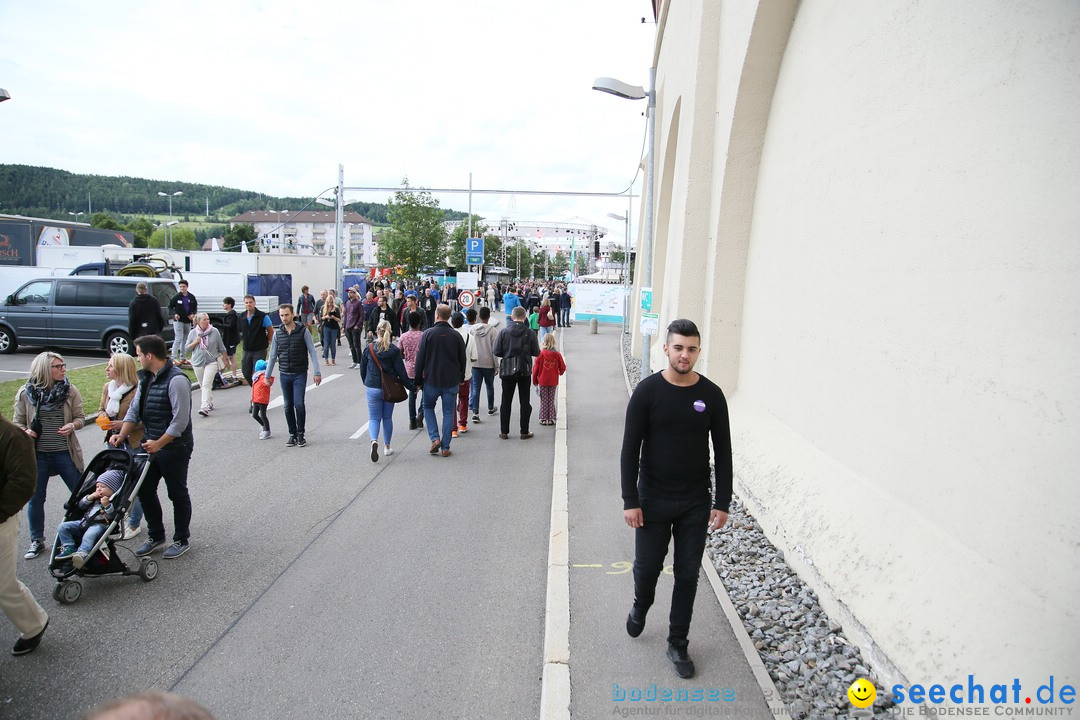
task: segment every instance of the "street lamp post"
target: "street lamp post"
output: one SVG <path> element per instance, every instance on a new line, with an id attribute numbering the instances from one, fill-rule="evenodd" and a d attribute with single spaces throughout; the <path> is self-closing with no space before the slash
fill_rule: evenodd
<path id="1" fill-rule="evenodd" d="M 175 224 L 172 220 L 172 198 L 183 194 L 182 191 L 178 191 L 171 193 L 169 193 L 158 191 L 158 196 L 167 197 L 169 202 L 168 245 L 168 249 L 173 249 L 172 236 L 171 226 Z"/>
<path id="2" fill-rule="evenodd" d="M 625 220 L 625 230 L 623 254 L 622 261 L 623 309 L 624 322 L 623 325 L 623 332 L 627 332 L 629 328 L 629 290 L 628 286 L 629 282 L 628 261 L 630 242 L 630 218 L 632 198 L 628 191 L 628 210 L 625 216 L 621 216 L 615 213 L 608 213 L 607 216 L 616 220 Z"/>
<path id="3" fill-rule="evenodd" d="M 655 182 L 655 113 L 656 103 L 655 82 L 656 70 L 655 66 L 649 70 L 650 82 L 648 91 L 639 86 L 632 86 L 612 78 L 602 77 L 594 80 L 593 89 L 631 100 L 648 99 L 647 120 L 647 136 L 648 157 L 646 173 L 645 244 L 644 249 L 645 263 L 640 282 L 642 288 L 651 287 L 652 261 L 654 188 Z M 642 340 L 641 380 L 647 378 L 650 373 L 649 342 L 650 335 L 645 331 Z"/>
<path id="4" fill-rule="evenodd" d="M 83 211 L 74 212 L 68 211 L 68 214 L 73 216 L 76 218 L 75 222 L 77 223 L 79 220 L 79 216 L 86 213 Z"/>

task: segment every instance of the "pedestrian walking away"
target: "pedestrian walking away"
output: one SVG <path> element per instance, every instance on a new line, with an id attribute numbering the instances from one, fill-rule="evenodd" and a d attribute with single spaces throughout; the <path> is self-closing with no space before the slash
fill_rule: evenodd
<path id="1" fill-rule="evenodd" d="M 468 330 L 464 325 L 464 319 L 461 313 L 453 313 L 451 320 L 451 326 L 462 336 L 466 351 L 465 356 L 466 360 L 464 377 L 464 381 L 459 385 L 458 394 L 458 400 L 456 408 L 456 432 L 454 437 L 468 432 L 468 418 L 471 380 L 473 363 L 477 358 L 476 344 Z"/>
<path id="2" fill-rule="evenodd" d="M 502 386 L 502 397 L 500 409 L 500 439 L 508 439 L 510 430 L 511 412 L 514 393 L 518 393 L 520 408 L 520 439 L 531 439 L 533 435 L 529 428 L 532 410 L 530 399 L 530 381 L 534 357 L 538 356 L 540 351 L 535 337 L 526 324 L 526 311 L 524 307 L 518 306 L 513 308 L 509 325 L 499 333 L 493 349 L 494 355 L 500 358 L 499 373 Z"/>
<path id="3" fill-rule="evenodd" d="M 273 371 L 276 363 L 280 370 L 280 383 L 284 404 L 284 411 L 289 431 L 289 438 L 286 443 L 287 447 L 305 447 L 307 443 L 305 435 L 306 418 L 305 395 L 309 366 L 314 369 L 314 382 L 317 387 L 321 382 L 321 371 L 318 358 L 311 335 L 303 326 L 296 323 L 292 305 L 286 303 L 279 306 L 279 314 L 282 324 L 275 334 L 271 344 L 266 372 L 262 381 L 269 386 L 273 381 Z"/>
<path id="4" fill-rule="evenodd" d="M 435 310 L 435 324 L 423 332 L 417 353 L 415 366 L 416 384 L 423 387 L 423 402 L 424 416 L 431 442 L 429 454 L 445 457 L 451 456 L 450 445 L 454 430 L 455 403 L 460 385 L 464 382 L 466 362 L 465 345 L 462 336 L 449 325 L 451 313 L 449 306 L 440 303 Z M 441 438 L 434 410 L 436 402 L 441 400 L 443 420 Z"/>
<path id="5" fill-rule="evenodd" d="M 11 653 L 17 656 L 29 653 L 37 648 L 48 625 L 49 617 L 28 588 L 16 578 L 19 512 L 35 492 L 37 469 L 33 439 L 21 428 L 0 416 L 0 609 L 20 633 Z"/>
<path id="6" fill-rule="evenodd" d="M 533 385 L 538 387 L 540 399 L 539 421 L 541 425 L 554 425 L 556 421 L 556 397 L 560 376 L 565 373 L 566 367 L 564 359 L 558 351 L 556 334 L 553 332 L 546 335 L 542 343 L 542 349 L 533 367 L 532 376 Z"/>
<path id="7" fill-rule="evenodd" d="M 482 307 L 476 315 L 475 321 L 470 317 L 469 331 L 475 340 L 477 359 L 473 362 L 469 404 L 474 424 L 480 422 L 479 412 L 481 384 L 486 384 L 488 415 L 494 415 L 497 410 L 494 402 L 496 362 L 493 350 L 497 332 L 489 322 L 491 315 L 491 307 Z M 466 316 L 476 311 L 470 308 Z"/>
<path id="8" fill-rule="evenodd" d="M 26 509 L 31 541 L 24 558 L 28 559 L 38 556 L 46 547 L 44 541 L 44 512 L 48 482 L 51 476 L 59 475 L 71 493 L 75 491 L 84 467 L 82 450 L 75 432 L 84 426 L 85 417 L 82 398 L 79 390 L 67 380 L 65 359 L 57 353 L 46 351 L 37 355 L 32 362 L 29 379 L 15 394 L 13 422 L 35 441 L 37 476 L 35 491 Z"/>
<path id="9" fill-rule="evenodd" d="M 255 363 L 261 359 L 265 360 L 274 330 L 269 316 L 257 308 L 254 296 L 249 294 L 244 297 L 245 313 L 240 319 L 240 326 L 243 343 L 242 372 L 246 383 L 251 384 Z"/>
<path id="10" fill-rule="evenodd" d="M 148 526 L 148 539 L 134 551 L 137 556 L 145 556 L 164 546 L 166 536 L 161 505 L 157 494 L 159 482 L 164 479 L 168 496 L 173 506 L 173 543 L 163 552 L 164 559 L 178 558 L 189 550 L 192 507 L 188 487 L 188 469 L 194 444 L 191 423 L 191 384 L 188 378 L 169 358 L 164 340 L 158 336 L 146 336 L 136 340 L 137 357 L 142 367 L 134 398 L 125 416 L 120 432 L 109 439 L 110 445 L 119 447 L 128 441 L 139 422 L 143 425 L 144 437 L 141 448 L 149 454 L 149 465 L 138 495 Z"/>
<path id="11" fill-rule="evenodd" d="M 200 385 L 200 404 L 199 415 L 206 418 L 213 408 L 213 384 L 219 368 L 218 360 L 225 357 L 226 350 L 220 332 L 210 324 L 209 317 L 206 313 L 197 313 L 194 317 L 195 326 L 188 335 L 185 347 L 191 354 L 191 364 Z"/>
<path id="12" fill-rule="evenodd" d="M 408 403 L 408 410 L 410 421 L 409 430 L 423 429 L 423 418 L 422 409 L 418 415 L 416 402 L 418 390 L 415 383 L 416 372 L 415 365 L 416 357 L 423 334 L 421 329 L 424 321 L 424 314 L 418 310 L 407 313 L 407 324 L 410 329 L 402 334 L 398 344 L 403 356 L 407 375 L 415 381 L 409 390 Z"/>
<path id="13" fill-rule="evenodd" d="M 674 582 L 669 620 L 667 655 L 680 678 L 692 678 L 696 670 L 688 652 L 688 638 L 701 560 L 708 533 L 726 524 L 732 492 L 732 465 L 729 421 L 726 399 L 720 388 L 693 369 L 701 352 L 700 332 L 693 322 L 682 318 L 669 324 L 663 349 L 669 363 L 665 369 L 640 381 L 627 406 L 621 458 L 621 482 L 625 524 L 635 529 L 634 598 L 625 626 L 630 637 L 641 635 L 671 539 L 674 545 Z M 711 486 L 709 445 L 711 438 L 716 481 L 715 494 Z"/>
<path id="14" fill-rule="evenodd" d="M 187 364 L 187 356 L 185 352 L 185 340 L 190 332 L 197 312 L 197 298 L 188 292 L 188 284 L 186 280 L 181 280 L 178 284 L 180 292 L 173 296 L 169 303 L 168 312 L 173 321 L 174 339 L 172 351 L 173 361 L 181 365 Z"/>
<path id="15" fill-rule="evenodd" d="M 411 392 L 414 388 L 413 382 L 407 373 L 401 350 L 392 343 L 392 327 L 390 321 L 384 320 L 379 323 L 375 341 L 369 344 L 366 351 L 361 357 L 360 367 L 365 387 L 365 394 L 369 412 L 370 459 L 376 463 L 379 458 L 379 438 L 381 429 L 384 444 L 383 455 L 390 456 L 394 452 L 391 445 L 393 433 L 393 413 L 395 404 L 385 399 L 383 392 L 383 374 L 397 378 Z"/>
<path id="16" fill-rule="evenodd" d="M 148 284 L 140 281 L 136 286 L 136 294 L 129 304 L 129 338 L 133 341 L 138 337 L 145 335 L 161 334 L 165 325 L 162 309 L 159 302 L 155 296 L 148 293 Z M 134 357 L 134 345 L 131 345 L 130 352 Z"/>

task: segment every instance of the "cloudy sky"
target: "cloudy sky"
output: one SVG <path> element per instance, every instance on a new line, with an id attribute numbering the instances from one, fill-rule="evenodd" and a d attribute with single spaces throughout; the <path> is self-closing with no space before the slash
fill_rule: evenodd
<path id="1" fill-rule="evenodd" d="M 594 77 L 612 76 L 633 84 L 647 85 L 655 32 L 649 0 L 463 0 L 363 0 L 314 4 L 257 0 L 91 3 L 66 1 L 3 0 L 0 4 L 0 84 L 13 98 L 0 106 L 0 162 L 53 167 L 76 172 L 149 178 L 215 184 L 285 196 L 313 196 L 336 183 L 338 163 L 344 165 L 346 186 L 397 187 L 406 175 L 413 187 L 466 187 L 472 171 L 474 188 L 623 192 L 635 175 L 645 130 L 644 101 L 631 102 L 591 90 Z M 620 223 L 606 218 L 607 212 L 626 213 L 626 201 L 473 195 L 473 212 L 487 216 L 611 225 L 612 236 L 624 234 Z M 465 195 L 438 196 L 443 207 L 467 210 Z M 350 193 L 356 199 L 383 202 L 388 192 Z"/>

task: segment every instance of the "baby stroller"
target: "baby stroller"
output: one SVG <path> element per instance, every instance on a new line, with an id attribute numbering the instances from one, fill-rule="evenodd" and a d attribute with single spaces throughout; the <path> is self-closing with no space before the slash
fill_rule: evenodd
<path id="1" fill-rule="evenodd" d="M 80 499 L 94 492 L 97 477 L 108 470 L 117 469 L 124 473 L 123 485 L 112 496 L 110 502 L 117 507 L 116 513 L 103 534 L 94 545 L 84 566 L 77 570 L 70 560 L 56 560 L 61 550 L 61 540 L 58 533 L 55 539 L 50 557 L 49 572 L 58 581 L 53 590 L 53 598 L 64 605 L 74 603 L 81 597 L 82 584 L 72 576 L 85 577 L 108 575 L 137 575 L 148 583 L 157 577 L 158 570 L 157 561 L 145 558 L 140 559 L 127 547 L 116 547 L 115 542 L 122 539 L 122 530 L 125 515 L 136 498 L 149 467 L 148 454 L 142 451 L 134 452 L 120 448 L 108 448 L 98 453 L 85 468 L 79 483 L 65 505 L 65 521 L 80 519 L 85 511 L 78 506 Z M 132 556 L 134 563 L 130 566 L 119 557 L 119 550 Z"/>

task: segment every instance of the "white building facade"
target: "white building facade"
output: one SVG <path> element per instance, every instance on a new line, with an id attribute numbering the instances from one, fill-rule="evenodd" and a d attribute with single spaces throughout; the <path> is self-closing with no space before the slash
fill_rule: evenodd
<path id="1" fill-rule="evenodd" d="M 1080 482 L 1080 238 L 1080 4 L 1066 0 L 959 2 L 822 2 L 783 0 L 657 0 L 655 248 L 651 284 L 661 329 L 679 316 L 696 320 L 703 331 L 701 370 L 722 386 L 730 400 L 738 494 L 886 683 L 1010 682 L 1016 677 L 1030 693 L 1053 675 L 1061 682 L 1080 681 Z M 650 346 L 651 368 L 663 368 L 662 336 Z"/>
<path id="2" fill-rule="evenodd" d="M 313 211 L 293 212 L 283 211 L 249 211 L 230 219 L 230 226 L 245 223 L 253 225 L 265 251 L 272 253 L 286 253 L 324 255 L 333 254 L 335 226 L 335 213 L 331 211 Z M 373 241 L 373 223 L 358 213 L 347 211 L 343 214 L 342 244 L 349 249 L 349 256 L 343 260 L 350 267 L 366 267 L 375 265 L 375 247 Z"/>

